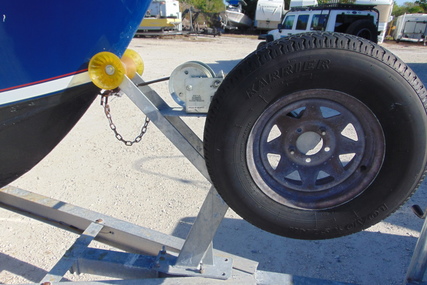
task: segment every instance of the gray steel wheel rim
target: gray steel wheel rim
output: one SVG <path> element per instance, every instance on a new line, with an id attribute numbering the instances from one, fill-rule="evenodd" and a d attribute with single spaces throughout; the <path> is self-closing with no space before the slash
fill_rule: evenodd
<path id="1" fill-rule="evenodd" d="M 253 126 L 248 138 L 246 150 L 246 160 L 250 176 L 260 190 L 271 199 L 283 205 L 294 208 L 310 210 L 329 209 L 349 202 L 361 194 L 371 185 L 381 168 L 385 154 L 385 140 L 382 128 L 377 118 L 365 104 L 348 94 L 334 90 L 314 89 L 297 92 L 280 98 L 262 112 Z"/>

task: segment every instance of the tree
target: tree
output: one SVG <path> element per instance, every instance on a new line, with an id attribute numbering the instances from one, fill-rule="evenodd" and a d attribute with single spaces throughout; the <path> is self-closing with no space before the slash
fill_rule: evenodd
<path id="1" fill-rule="evenodd" d="M 223 11 L 225 6 L 224 7 L 224 2 L 221 0 L 183 0 L 182 2 L 194 7 L 199 10 L 200 10 L 204 13 L 217 13 Z"/>
<path id="2" fill-rule="evenodd" d="M 395 1 L 394 4 L 392 14 L 395 18 L 406 13 L 408 14 L 421 13 L 426 13 L 427 11 L 426 7 L 426 2 L 427 0 L 418 0 L 414 2 L 406 2 L 401 6 L 397 5 Z M 424 4 L 422 3 L 420 2 L 424 2 Z"/>
<path id="3" fill-rule="evenodd" d="M 393 16 L 396 17 L 397 17 L 404 14 L 405 12 L 406 14 L 406 9 L 405 11 L 403 6 L 396 5 L 398 4 L 395 1 L 394 3 L 392 13 Z"/>
<path id="4" fill-rule="evenodd" d="M 427 0 L 418 0 L 414 2 L 419 5 L 423 10 L 423 12 L 427 12 Z"/>

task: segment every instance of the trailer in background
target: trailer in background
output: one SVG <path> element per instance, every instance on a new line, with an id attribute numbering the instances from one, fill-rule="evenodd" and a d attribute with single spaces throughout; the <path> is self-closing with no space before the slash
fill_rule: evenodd
<path id="1" fill-rule="evenodd" d="M 417 42 L 424 41 L 424 45 L 426 44 L 427 30 L 427 14 L 405 14 L 400 16 L 396 20 L 396 27 L 392 33 L 394 40 L 398 42 L 403 40 L 404 41 L 412 41 Z"/>
<path id="2" fill-rule="evenodd" d="M 178 32 L 182 31 L 182 15 L 180 11 L 179 4 L 179 0 L 153 0 L 150 5 L 143 20 L 142 21 L 138 29 L 138 34 L 146 32 L 171 31 Z"/>
<path id="3" fill-rule="evenodd" d="M 277 25 L 281 23 L 282 20 L 285 13 L 285 4 L 283 0 L 258 0 L 256 9 L 254 25 L 257 29 L 262 30 L 269 30 L 277 28 Z"/>

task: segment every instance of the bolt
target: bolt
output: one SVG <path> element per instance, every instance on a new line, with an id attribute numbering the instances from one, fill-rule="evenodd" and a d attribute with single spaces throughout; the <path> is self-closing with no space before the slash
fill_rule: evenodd
<path id="1" fill-rule="evenodd" d="M 166 247 L 164 246 L 162 246 L 162 251 L 161 249 L 160 254 L 164 255 L 165 253 L 166 255 Z"/>
<path id="2" fill-rule="evenodd" d="M 112 76 L 110 75 L 114 75 L 115 71 L 115 67 L 111 65 L 107 65 L 106 67 L 105 65 L 105 70 L 106 74 Z"/>
<path id="3" fill-rule="evenodd" d="M 210 87 L 217 88 L 220 86 L 221 82 L 219 80 L 215 80 L 217 81 L 214 81 L 213 85 Z"/>
<path id="4" fill-rule="evenodd" d="M 187 85 L 186 88 L 189 92 L 190 91 L 193 89 L 193 86 L 191 85 Z"/>

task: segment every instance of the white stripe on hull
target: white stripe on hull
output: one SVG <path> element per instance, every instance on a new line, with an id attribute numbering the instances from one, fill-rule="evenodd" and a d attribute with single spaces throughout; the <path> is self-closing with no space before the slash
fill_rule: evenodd
<path id="1" fill-rule="evenodd" d="M 0 92 L 0 106 L 3 105 L 38 97 L 64 90 L 73 87 L 91 82 L 90 78 L 87 71 L 86 72 L 80 73 L 65 77 L 49 81 L 15 89 L 7 91 Z"/>

